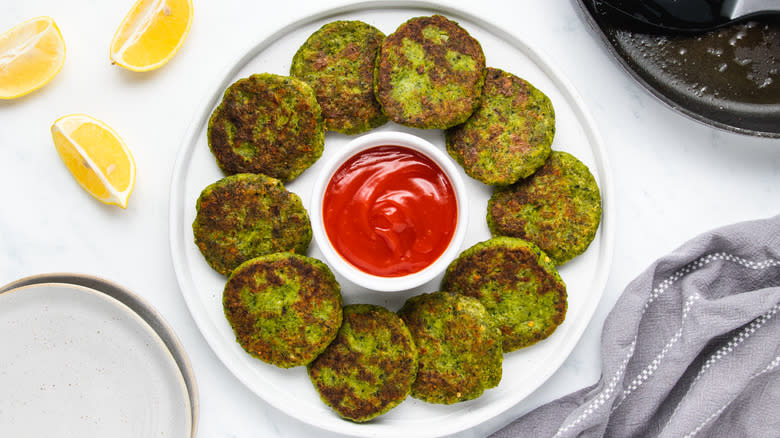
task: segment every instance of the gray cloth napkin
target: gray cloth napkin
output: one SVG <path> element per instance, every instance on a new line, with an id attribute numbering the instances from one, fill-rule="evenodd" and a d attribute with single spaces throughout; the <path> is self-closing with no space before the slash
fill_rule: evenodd
<path id="1" fill-rule="evenodd" d="M 768 219 L 741 223 L 714 230 L 695 238 L 653 264 L 627 287 L 606 320 L 602 334 L 602 374 L 598 383 L 540 407 L 495 433 L 492 438 L 525 437 L 691 437 L 695 436 L 742 437 L 780 437 L 780 226 L 780 216 Z"/>

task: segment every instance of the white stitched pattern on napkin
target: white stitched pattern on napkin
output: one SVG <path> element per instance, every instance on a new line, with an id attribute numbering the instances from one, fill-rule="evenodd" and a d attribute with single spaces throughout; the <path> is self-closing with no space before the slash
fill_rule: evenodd
<path id="1" fill-rule="evenodd" d="M 617 371 L 610 380 L 609 384 L 599 394 L 594 400 L 592 400 L 580 416 L 568 425 L 559 429 L 554 436 L 554 438 L 560 437 L 564 433 L 581 422 L 596 410 L 600 408 L 610 397 L 614 391 L 619 380 L 622 376 L 630 359 L 633 355 L 635 346 L 635 342 L 632 342 L 626 355 Z"/>
<path id="2" fill-rule="evenodd" d="M 657 285 L 651 292 L 642 309 L 640 318 L 644 316 L 650 305 L 673 285 L 689 274 L 715 261 L 721 260 L 731 262 L 753 270 L 762 270 L 767 268 L 780 266 L 780 261 L 773 259 L 768 259 L 758 262 L 753 261 L 731 254 L 723 252 L 718 252 L 703 256 L 683 267 Z M 599 409 L 612 397 L 619 380 L 625 373 L 628 363 L 633 355 L 638 337 L 637 333 L 633 339 L 627 356 L 621 363 L 608 384 L 587 406 L 575 420 L 559 428 L 553 437 L 559 438 L 568 431 L 582 422 Z M 610 412 L 614 412 L 626 398 L 649 378 L 660 365 L 662 360 L 669 350 L 679 339 L 682 334 L 682 328 L 680 328 L 653 360 L 643 368 L 641 373 L 634 377 L 628 387 L 621 394 L 621 398 L 611 407 Z M 687 297 L 682 317 L 684 321 L 694 303 L 700 296 L 697 294 Z M 715 413 L 712 418 L 716 417 L 719 413 Z M 699 427 L 704 428 L 706 422 Z"/>
<path id="3" fill-rule="evenodd" d="M 641 373 L 636 376 L 631 382 L 627 388 L 623 391 L 622 398 L 615 403 L 611 411 L 614 412 L 630 394 L 641 386 L 658 368 L 666 355 L 679 340 L 682 336 L 683 332 L 683 325 L 689 314 L 694 302 L 700 298 L 700 294 L 695 294 L 688 297 L 685 304 L 681 321 L 681 326 L 663 348 L 653 361 L 644 368 Z"/>
<path id="4" fill-rule="evenodd" d="M 717 362 L 725 357 L 740 345 L 760 328 L 780 310 L 780 303 L 769 312 L 756 319 L 746 326 L 735 336 L 720 348 L 707 359 L 686 391 L 686 395 L 690 392 L 703 375 Z M 759 373 L 754 374 L 751 378 L 752 379 L 777 367 L 777 363 L 780 358 L 776 358 L 772 363 Z M 670 416 L 664 428 L 665 431 L 672 422 L 680 408 L 681 404 L 678 404 Z M 699 430 L 709 421 L 722 411 L 722 408 L 708 420 L 703 423 L 698 429 Z M 697 433 L 698 431 L 693 432 L 693 434 Z"/>
<path id="5" fill-rule="evenodd" d="M 685 435 L 684 438 L 692 438 L 697 434 L 711 421 L 717 417 L 728 407 L 731 402 L 725 404 L 720 408 L 712 414 L 691 432 Z M 776 368 L 780 363 L 780 356 L 778 356 L 766 367 L 762 370 L 760 372 L 756 373 L 750 377 L 750 381 L 766 373 L 771 371 Z"/>

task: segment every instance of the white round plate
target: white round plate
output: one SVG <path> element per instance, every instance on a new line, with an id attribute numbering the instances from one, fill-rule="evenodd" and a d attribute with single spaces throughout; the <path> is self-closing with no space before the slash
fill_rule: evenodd
<path id="1" fill-rule="evenodd" d="M 186 134 L 173 174 L 170 201 L 170 236 L 173 262 L 181 290 L 194 319 L 211 347 L 228 368 L 249 388 L 276 408 L 307 423 L 345 434 L 370 437 L 407 437 L 447 435 L 467 429 L 495 416 L 516 404 L 547 380 L 571 352 L 589 322 L 603 292 L 611 262 L 614 236 L 611 176 L 605 153 L 595 126 L 581 100 L 565 78 L 539 52 L 508 33 L 478 18 L 460 11 L 419 2 L 360 3 L 326 11 L 285 26 L 252 46 L 214 82 Z M 503 378 L 499 386 L 486 392 L 479 399 L 448 406 L 429 404 L 410 398 L 390 412 L 366 424 L 358 424 L 343 420 L 323 404 L 309 381 L 305 368 L 281 369 L 254 359 L 242 350 L 224 316 L 221 299 L 226 279 L 208 266 L 194 243 L 191 225 L 196 215 L 195 205 L 200 192 L 209 184 L 223 177 L 207 145 L 206 132 L 209 117 L 227 87 L 237 79 L 261 72 L 288 74 L 292 56 L 309 35 L 326 23 L 338 19 L 360 19 L 389 34 L 409 18 L 436 13 L 453 18 L 482 44 L 488 65 L 504 69 L 529 81 L 551 98 L 556 112 L 556 133 L 552 149 L 569 151 L 589 167 L 600 185 L 604 212 L 599 232 L 587 252 L 560 268 L 560 274 L 568 286 L 569 304 L 566 320 L 550 338 L 531 347 L 504 355 Z M 373 303 L 397 310 L 410 295 L 438 290 L 441 276 L 410 291 L 390 293 L 363 289 L 338 276 L 345 303 Z M 469 229 L 462 249 L 491 237 L 486 222 L 486 205 L 492 189 L 464 175 L 470 199 Z M 312 187 L 324 161 L 353 137 L 327 132 L 323 157 L 286 187 L 301 197 L 305 206 L 310 206 Z M 417 130 L 389 123 L 378 130 L 399 130 L 412 133 L 444 148 L 444 136 L 442 130 Z M 323 260 L 321 250 L 313 242 L 307 255 Z"/>
<path id="2" fill-rule="evenodd" d="M 45 283 L 15 288 L 0 294 L 0 387 L 3 393 L 0 399 L 0 436 L 53 436 L 82 437 L 93 436 L 130 437 L 151 436 L 183 437 L 192 435 L 192 422 L 190 400 L 184 380 L 176 362 L 163 342 L 151 327 L 128 307 L 111 297 L 85 287 L 65 284 Z"/>

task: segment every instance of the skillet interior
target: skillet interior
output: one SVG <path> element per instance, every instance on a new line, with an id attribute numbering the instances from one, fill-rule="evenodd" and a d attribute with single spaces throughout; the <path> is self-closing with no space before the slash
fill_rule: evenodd
<path id="1" fill-rule="evenodd" d="M 572 0 L 579 4 L 587 20 L 627 71 L 653 94 L 675 109 L 697 120 L 726 130 L 760 136 L 780 138 L 780 17 L 766 17 L 735 24 L 699 35 L 663 35 L 651 29 L 627 22 L 621 15 L 593 0 Z"/>

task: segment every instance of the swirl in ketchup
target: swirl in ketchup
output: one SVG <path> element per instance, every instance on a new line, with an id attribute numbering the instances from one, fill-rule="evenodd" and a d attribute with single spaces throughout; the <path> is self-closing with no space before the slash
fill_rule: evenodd
<path id="1" fill-rule="evenodd" d="M 445 251 L 453 236 L 457 222 L 457 201 L 451 182 L 438 165 L 421 153 L 407 147 L 388 145 L 374 147 L 360 152 L 349 159 L 335 172 L 326 188 L 323 200 L 323 220 L 326 233 L 335 250 L 347 261 L 364 272 L 383 277 L 399 277 L 420 271 L 431 264 Z"/>

